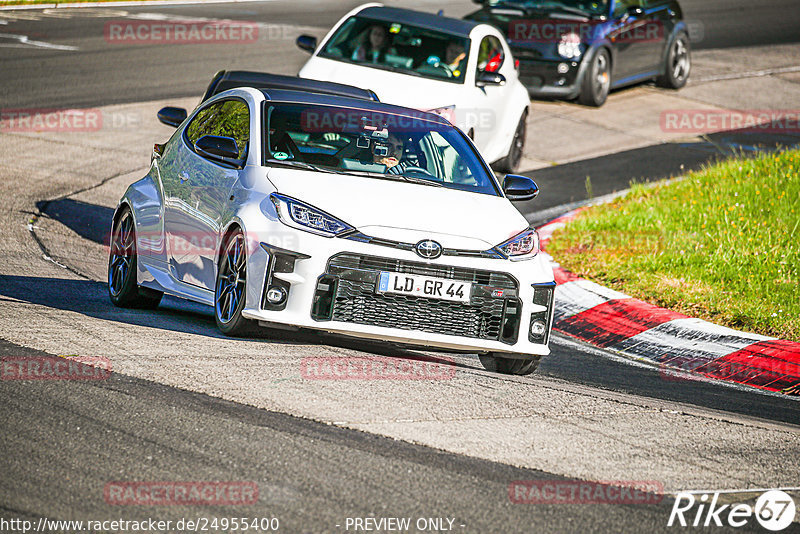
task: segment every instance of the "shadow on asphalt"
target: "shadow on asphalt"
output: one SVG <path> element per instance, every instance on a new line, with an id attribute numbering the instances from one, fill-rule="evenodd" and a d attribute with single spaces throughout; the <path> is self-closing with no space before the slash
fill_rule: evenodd
<path id="1" fill-rule="evenodd" d="M 37 209 L 47 217 L 57 221 L 70 229 L 83 238 L 99 244 L 107 245 L 111 227 L 111 223 L 114 209 L 68 198 L 50 201 L 40 201 L 36 203 Z"/>
<path id="2" fill-rule="evenodd" d="M 132 325 L 184 333 L 191 333 L 219 339 L 226 339 L 235 344 L 237 339 L 225 336 L 216 328 L 212 307 L 166 295 L 157 310 L 142 310 L 117 308 L 109 301 L 106 284 L 97 281 L 0 275 L 0 300 L 13 299 L 29 303 L 82 314 L 90 317 Z M 265 328 L 244 340 L 274 344 L 299 345 L 320 345 L 333 346 L 383 356 L 426 361 L 468 369 L 474 368 L 445 357 L 435 357 L 386 342 L 374 342 L 343 337 L 311 330 L 298 330 L 294 331 Z"/>

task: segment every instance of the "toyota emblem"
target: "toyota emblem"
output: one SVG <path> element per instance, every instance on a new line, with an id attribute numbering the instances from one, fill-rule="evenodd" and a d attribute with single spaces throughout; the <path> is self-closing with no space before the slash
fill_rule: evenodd
<path id="1" fill-rule="evenodd" d="M 431 260 L 440 257 L 442 254 L 443 250 L 440 244 L 432 240 L 424 240 L 417 243 L 415 247 L 415 251 L 420 257 Z"/>

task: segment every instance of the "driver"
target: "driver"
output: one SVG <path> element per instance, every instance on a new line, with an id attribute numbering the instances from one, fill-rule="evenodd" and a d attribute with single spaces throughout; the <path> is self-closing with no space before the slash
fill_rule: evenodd
<path id="1" fill-rule="evenodd" d="M 373 163 L 380 164 L 387 166 L 386 174 L 401 174 L 408 168 L 416 166 L 411 161 L 404 159 L 405 147 L 405 143 L 400 137 L 395 134 L 389 134 L 388 138 L 384 141 L 373 144 Z"/>

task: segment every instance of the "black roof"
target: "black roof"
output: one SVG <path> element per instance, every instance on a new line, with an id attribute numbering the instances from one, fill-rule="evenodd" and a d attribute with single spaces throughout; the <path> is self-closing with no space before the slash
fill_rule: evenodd
<path id="1" fill-rule="evenodd" d="M 459 19 L 406 9 L 390 7 L 381 7 L 373 6 L 361 10 L 358 15 L 390 23 L 394 22 L 402 24 L 407 24 L 428 29 L 466 37 L 478 23 Z"/>
<path id="2" fill-rule="evenodd" d="M 344 96 L 328 95 L 304 91 L 277 89 L 261 89 L 267 100 L 274 101 L 307 104 L 315 104 L 357 109 L 378 113 L 386 113 L 411 116 L 440 124 L 450 125 L 449 121 L 439 115 L 410 108 L 374 101 Z"/>
<path id="3" fill-rule="evenodd" d="M 377 95 L 372 91 L 348 85 L 331 82 L 319 81 L 290 76 L 248 71 L 227 71 L 223 70 L 216 73 L 208 87 L 202 101 L 206 100 L 215 95 L 226 90 L 239 87 L 252 87 L 258 89 L 282 89 L 313 92 L 322 94 L 343 96 L 354 98 L 378 101 Z"/>

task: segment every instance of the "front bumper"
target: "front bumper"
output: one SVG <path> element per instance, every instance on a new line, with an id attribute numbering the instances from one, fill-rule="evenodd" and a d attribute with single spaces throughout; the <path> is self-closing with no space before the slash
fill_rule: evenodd
<path id="1" fill-rule="evenodd" d="M 571 99 L 579 96 L 582 79 L 581 61 L 567 60 L 519 59 L 519 79 L 528 90 L 530 95 L 538 97 Z"/>
<path id="2" fill-rule="evenodd" d="M 553 273 L 548 263 L 541 257 L 522 262 L 476 257 L 444 256 L 432 261 L 423 260 L 412 251 L 342 238 L 328 238 L 298 231 L 291 239 L 292 246 L 280 245 L 250 246 L 248 261 L 248 292 L 243 317 L 261 322 L 315 329 L 333 333 L 431 348 L 470 352 L 501 352 L 513 357 L 549 354 L 548 342 L 553 310 Z M 473 282 L 473 290 L 468 304 L 419 297 L 379 294 L 375 290 L 378 276 L 381 271 L 400 272 Z M 268 288 L 282 287 L 287 294 L 285 301 L 277 305 L 270 304 L 265 297 Z M 545 322 L 547 331 L 541 336 L 530 335 L 531 325 L 534 321 Z"/>

